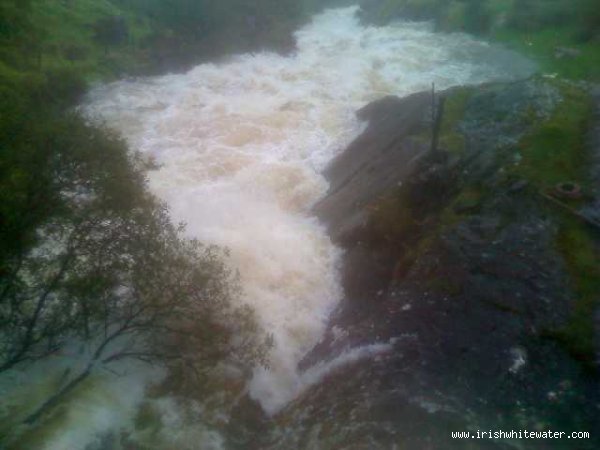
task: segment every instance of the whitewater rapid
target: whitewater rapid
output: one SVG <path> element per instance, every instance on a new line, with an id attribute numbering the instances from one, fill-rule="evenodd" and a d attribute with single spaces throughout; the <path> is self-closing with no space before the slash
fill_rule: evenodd
<path id="1" fill-rule="evenodd" d="M 370 101 L 389 94 L 402 95 L 429 88 L 433 81 L 440 88 L 522 76 L 532 68 L 509 52 L 461 34 L 437 34 L 425 23 L 397 23 L 383 27 L 362 26 L 356 17 L 357 6 L 326 11 L 296 33 L 297 51 L 288 57 L 266 52 L 236 56 L 222 62 L 202 64 L 183 74 L 122 81 L 94 88 L 83 110 L 87 116 L 103 122 L 123 135 L 132 147 L 157 164 L 159 168 L 148 172 L 150 190 L 169 205 L 173 220 L 187 222 L 187 235 L 231 249 L 231 263 L 241 274 L 245 301 L 255 309 L 263 328 L 274 336 L 270 370 L 256 369 L 248 390 L 267 413 L 274 413 L 301 392 L 308 381 L 297 371 L 297 363 L 323 336 L 328 316 L 343 296 L 337 272 L 341 253 L 330 241 L 325 230 L 310 214 L 310 207 L 326 193 L 327 184 L 320 172 L 365 126 L 354 117 L 354 112 Z"/>

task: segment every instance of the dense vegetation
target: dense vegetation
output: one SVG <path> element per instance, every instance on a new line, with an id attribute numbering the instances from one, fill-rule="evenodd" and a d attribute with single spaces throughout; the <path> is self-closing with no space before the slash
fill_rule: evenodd
<path id="1" fill-rule="evenodd" d="M 306 0 L 301 2 L 266 0 L 251 2 L 240 0 L 221 2 L 214 0 L 32 0 L 21 1 L 3 0 L 0 10 L 0 60 L 9 66 L 38 71 L 58 70 L 70 72 L 86 79 L 104 78 L 124 73 L 141 74 L 184 68 L 209 57 L 219 57 L 233 52 L 254 51 L 266 48 L 284 50 L 293 47 L 292 33 L 316 8 L 316 0 Z"/>

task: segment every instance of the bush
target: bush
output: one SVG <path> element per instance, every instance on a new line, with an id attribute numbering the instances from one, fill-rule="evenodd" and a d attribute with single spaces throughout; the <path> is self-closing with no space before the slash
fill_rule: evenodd
<path id="1" fill-rule="evenodd" d="M 572 2 L 564 0 L 515 0 L 508 17 L 508 25 L 517 30 L 530 32 L 549 27 L 557 27 L 571 24 L 577 24 L 579 15 L 582 7 L 581 2 L 576 0 Z"/>
<path id="2" fill-rule="evenodd" d="M 490 11 L 487 7 L 486 2 L 479 0 L 467 0 L 465 6 L 464 25 L 463 27 L 464 31 L 475 34 L 482 35 L 488 33 L 492 24 L 492 16 Z"/>
<path id="3" fill-rule="evenodd" d="M 129 33 L 128 26 L 124 18 L 116 16 L 108 16 L 110 17 L 105 17 L 98 20 L 92 25 L 94 32 L 94 40 L 103 47 L 107 53 L 109 47 L 121 45 L 128 40 Z"/>
<path id="4" fill-rule="evenodd" d="M 60 68 L 45 71 L 45 83 L 40 93 L 41 100 L 46 104 L 60 105 L 64 106 L 73 104 L 79 100 L 81 96 L 86 92 L 87 85 L 82 75 L 78 70 L 70 68 Z"/>
<path id="5" fill-rule="evenodd" d="M 579 0 L 580 8 L 578 17 L 578 21 L 581 25 L 579 36 L 580 40 L 585 42 L 600 38 L 600 8 L 597 1 L 593 0 Z"/>

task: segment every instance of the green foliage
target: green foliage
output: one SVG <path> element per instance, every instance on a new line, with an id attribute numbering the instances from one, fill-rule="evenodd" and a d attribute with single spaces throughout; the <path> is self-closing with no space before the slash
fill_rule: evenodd
<path id="1" fill-rule="evenodd" d="M 580 32 L 580 36 L 581 40 L 588 42 L 588 41 L 597 40 L 600 38 L 600 9 L 596 0 L 579 0 L 579 4 L 581 4 L 581 8 L 578 12 L 578 18 L 582 28 Z"/>
<path id="2" fill-rule="evenodd" d="M 531 130 L 521 140 L 517 147 L 522 157 L 518 165 L 507 167 L 506 173 L 509 178 L 525 180 L 539 192 L 553 188 L 557 183 L 570 181 L 580 184 L 584 192 L 590 188 L 587 175 L 589 160 L 586 137 L 593 106 L 589 94 L 584 90 L 564 81 L 554 81 L 554 86 L 558 88 L 562 99 L 550 116 L 545 119 L 531 118 Z M 559 328 L 545 331 L 547 335 L 561 342 L 570 353 L 587 365 L 592 366 L 594 355 L 594 312 L 597 307 L 600 288 L 600 259 L 595 250 L 593 230 L 576 218 L 553 205 L 548 205 L 547 213 L 559 226 L 556 242 L 556 247 L 562 258 L 575 295 L 572 301 L 572 313 L 567 323 Z M 465 187 L 457 198 L 456 206 L 464 209 L 481 202 L 482 192 Z M 451 96 L 457 106 L 462 105 L 461 91 Z M 576 207 L 577 200 L 573 200 L 571 206 Z M 460 114 L 460 106 L 455 110 Z"/>
<path id="3" fill-rule="evenodd" d="M 585 16 L 597 9 L 592 6 L 594 2 L 589 0 L 574 0 L 570 1 L 560 0 L 513 0 L 511 9 L 509 10 L 507 21 L 508 26 L 516 30 L 531 32 L 550 27 L 558 27 L 579 22 Z"/>
<path id="4" fill-rule="evenodd" d="M 31 56 L 38 51 L 40 36 L 40 31 L 34 25 L 31 20 L 33 1 L 6 0 L 0 3 L 0 59 L 16 65 L 22 65 L 26 64 L 31 60 Z"/>
<path id="5" fill-rule="evenodd" d="M 455 88 L 446 100 L 440 133 L 439 143 L 440 147 L 451 153 L 459 155 L 463 153 L 465 148 L 465 140 L 463 135 L 459 130 L 459 125 L 463 118 L 466 108 L 469 99 L 473 93 L 473 89 L 467 88 Z"/>
<path id="6" fill-rule="evenodd" d="M 588 185 L 586 173 L 588 161 L 585 138 L 592 107 L 591 101 L 587 93 L 566 83 L 556 83 L 560 89 L 563 99 L 551 117 L 536 127 L 520 144 L 523 157 L 519 166 L 515 169 L 519 176 L 524 178 L 540 189 L 550 188 L 560 182 L 571 181 L 579 183 L 585 191 Z M 595 245 L 591 229 L 576 218 L 553 209 L 553 213 L 559 220 L 560 227 L 557 238 L 557 248 L 562 256 L 576 296 L 573 300 L 573 311 L 569 322 L 564 326 L 548 333 L 566 346 L 573 355 L 587 364 L 591 364 L 594 357 L 594 340 L 593 315 L 598 302 L 598 292 L 600 292 L 600 259 L 594 250 Z"/>
<path id="7" fill-rule="evenodd" d="M 93 24 L 94 34 L 94 39 L 106 49 L 111 46 L 116 46 L 122 44 L 127 41 L 129 32 L 126 22 L 123 18 L 116 16 L 107 16 L 109 17 L 104 17 L 98 20 Z"/>
<path id="8" fill-rule="evenodd" d="M 553 331 L 551 335 L 563 343 L 573 355 L 591 367 L 594 367 L 595 351 L 595 344 L 594 315 L 599 302 L 598 295 L 600 288 L 600 258 L 594 251 L 596 244 L 590 234 L 590 230 L 583 224 L 570 217 L 564 217 L 557 239 L 557 247 L 564 259 L 575 292 L 577 296 L 574 302 L 573 312 L 569 321 L 565 326 Z"/>
<path id="9" fill-rule="evenodd" d="M 375 4 L 375 7 L 371 6 L 372 10 L 367 13 L 367 20 L 381 24 L 399 18 L 407 18 L 411 20 L 436 20 L 440 18 L 442 13 L 445 9 L 444 0 L 384 0 Z"/>
<path id="10" fill-rule="evenodd" d="M 492 19 L 491 12 L 489 11 L 487 3 L 480 0 L 467 0 L 465 5 L 464 26 L 464 31 L 471 33 L 480 35 L 487 34 L 491 27 L 492 23 Z"/>
<path id="11" fill-rule="evenodd" d="M 0 4 L 0 39 L 5 42 L 8 41 L 13 41 L 25 38 L 25 32 L 30 26 L 29 19 L 29 15 L 31 11 L 32 4 L 32 0 L 3 0 Z"/>
<path id="12" fill-rule="evenodd" d="M 516 170 L 519 176 L 528 180 L 540 188 L 549 188 L 560 182 L 573 181 L 583 182 L 586 163 L 585 135 L 592 107 L 590 99 L 586 92 L 565 83 L 556 83 L 560 87 L 563 99 L 551 117 L 547 120 L 541 123 L 521 141 L 519 146 L 522 154 L 522 159 Z"/>
<path id="13" fill-rule="evenodd" d="M 562 0 L 543 1 L 539 0 L 516 0 L 508 13 L 506 25 L 495 32 L 494 37 L 508 43 L 516 49 L 537 60 L 545 71 L 553 72 L 566 78 L 600 80 L 600 46 L 598 42 L 600 35 L 600 10 L 595 0 L 577 0 L 570 2 Z M 570 53 L 566 58 L 560 55 L 560 48 L 568 48 Z"/>
<path id="14" fill-rule="evenodd" d="M 570 79 L 595 81 L 600 79 L 600 45 L 594 41 L 580 42 L 579 36 L 580 30 L 576 27 L 548 28 L 525 35 L 507 29 L 499 30 L 494 34 L 495 38 L 506 43 L 516 50 L 538 62 L 542 71 Z M 557 58 L 556 52 L 558 48 L 566 46 L 577 53 L 571 57 Z"/>

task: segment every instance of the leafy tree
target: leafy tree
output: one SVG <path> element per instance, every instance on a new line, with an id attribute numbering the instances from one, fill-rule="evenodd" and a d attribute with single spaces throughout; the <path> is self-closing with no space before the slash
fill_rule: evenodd
<path id="1" fill-rule="evenodd" d="M 35 27 L 31 19 L 33 2 L 32 0 L 2 0 L 0 3 L 0 60 L 8 62 L 12 65 L 20 67 L 31 66 L 32 61 L 39 65 L 41 45 L 44 33 L 41 29 Z"/>
<path id="2" fill-rule="evenodd" d="M 123 44 L 127 41 L 129 34 L 127 23 L 125 21 L 122 17 L 114 16 L 108 16 L 110 17 L 105 17 L 98 20 L 93 24 L 94 34 L 94 40 L 104 47 L 106 54 L 108 51 L 109 47 Z"/>
<path id="3" fill-rule="evenodd" d="M 486 2 L 479 0 L 465 0 L 465 6 L 464 29 L 467 32 L 475 34 L 485 34 L 489 31 L 492 21 L 490 11 L 488 10 Z"/>
<path id="4" fill-rule="evenodd" d="M 15 40 L 21 38 L 26 34 L 26 30 L 30 27 L 30 23 L 29 19 L 31 10 L 32 2 L 31 0 L 2 0 L 0 3 L 0 39 L 5 41 L 10 40 Z"/>
<path id="5" fill-rule="evenodd" d="M 99 367 L 126 358 L 135 358 L 149 362 L 183 366 L 202 379 L 219 361 L 228 360 L 247 368 L 258 361 L 265 363 L 264 357 L 268 342 L 261 338 L 251 310 L 237 305 L 238 283 L 224 262 L 225 254 L 218 248 L 183 239 L 180 235 L 181 229 L 171 225 L 166 208 L 146 192 L 142 175 L 128 158 L 124 144 L 110 133 L 89 126 L 75 116 L 47 123 L 44 137 L 48 146 L 42 167 L 36 167 L 41 184 L 37 185 L 31 180 L 24 184 L 37 195 L 46 192 L 44 202 L 52 205 L 51 212 L 45 211 L 44 218 L 33 226 L 35 244 L 25 251 L 22 247 L 4 259 L 0 287 L 0 371 L 59 352 L 70 341 L 85 343 L 89 360 L 85 367 L 26 419 L 30 424 L 58 404 L 64 396 Z M 26 159 L 20 162 L 23 174 L 33 173 L 35 160 Z M 19 219 L 23 211 L 13 211 Z M 19 193 L 16 185 L 10 192 Z"/>
<path id="6" fill-rule="evenodd" d="M 582 28 L 580 31 L 580 39 L 583 41 L 587 41 L 600 38 L 600 9 L 597 0 L 578 0 L 577 4 L 579 5 L 577 19 Z"/>

